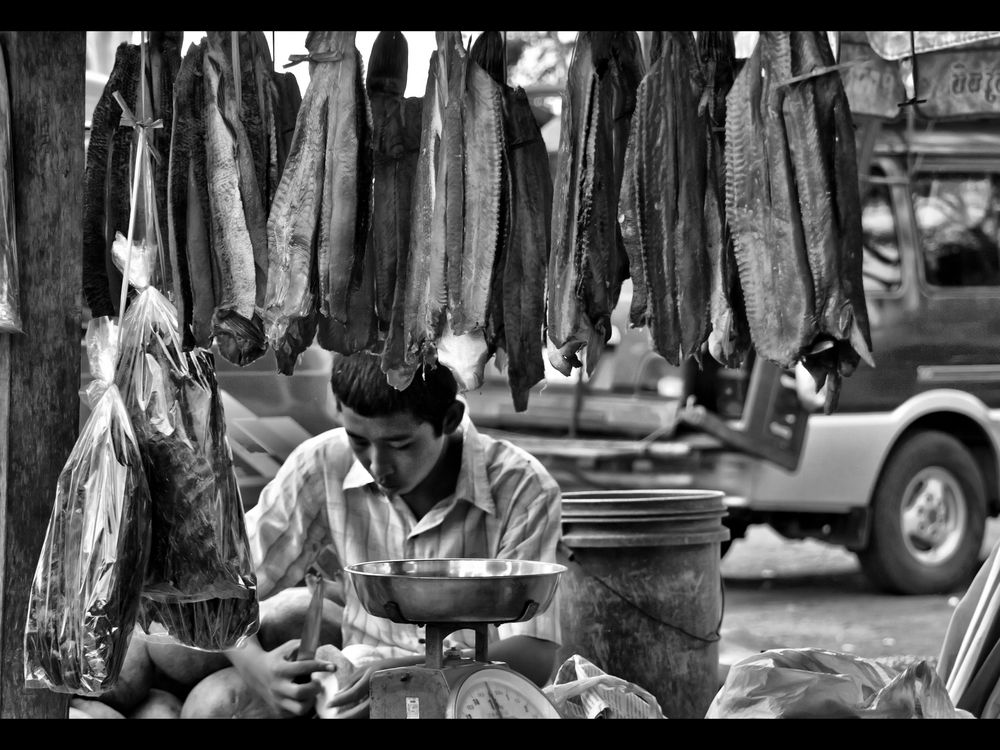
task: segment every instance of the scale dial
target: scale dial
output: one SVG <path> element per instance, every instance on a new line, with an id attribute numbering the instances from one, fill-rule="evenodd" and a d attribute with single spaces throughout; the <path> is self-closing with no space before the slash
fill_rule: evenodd
<path id="1" fill-rule="evenodd" d="M 485 667 L 473 672 L 455 687 L 448 710 L 449 718 L 561 718 L 557 710 L 540 689 L 528 679 L 509 669 L 494 667 Z"/>

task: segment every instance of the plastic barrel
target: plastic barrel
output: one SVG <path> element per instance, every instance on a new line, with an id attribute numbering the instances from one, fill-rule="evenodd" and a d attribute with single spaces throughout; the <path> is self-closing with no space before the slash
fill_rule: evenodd
<path id="1" fill-rule="evenodd" d="M 563 644 L 559 652 L 560 663 L 576 652 L 609 674 L 639 685 L 656 697 L 667 718 L 703 718 L 718 689 L 718 643 L 723 607 L 720 543 L 730 538 L 722 519 L 727 515 L 722 492 L 695 490 L 623 490 L 562 493 L 563 563 L 569 568 L 559 582 Z"/>

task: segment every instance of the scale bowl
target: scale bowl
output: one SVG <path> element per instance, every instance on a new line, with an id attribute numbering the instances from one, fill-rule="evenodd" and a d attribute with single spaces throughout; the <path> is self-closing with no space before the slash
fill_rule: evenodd
<path id="1" fill-rule="evenodd" d="M 525 621 L 544 611 L 552 601 L 561 575 L 567 567 L 553 563 L 507 559 L 463 558 L 432 558 L 424 559 L 375 561 L 351 565 L 344 568 L 353 583 L 363 606 L 371 614 L 401 623 L 504 623 Z"/>

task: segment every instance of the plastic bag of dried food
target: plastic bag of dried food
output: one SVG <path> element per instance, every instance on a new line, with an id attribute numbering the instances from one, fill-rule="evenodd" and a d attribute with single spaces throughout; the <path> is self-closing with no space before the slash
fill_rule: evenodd
<path id="1" fill-rule="evenodd" d="M 0 333 L 18 333 L 22 331 L 19 307 L 18 268 L 14 217 L 13 170 L 10 121 L 10 101 L 8 81 L 2 55 L 0 55 Z"/>
<path id="2" fill-rule="evenodd" d="M 146 468 L 152 507 L 152 541 L 139 620 L 145 631 L 158 640 L 173 640 L 203 650 L 220 650 L 234 646 L 257 631 L 259 623 L 256 579 L 246 531 L 243 508 L 225 428 L 225 418 L 215 374 L 213 354 L 202 349 L 184 353 L 174 306 L 154 287 L 146 287 L 134 297 L 124 317 L 116 379 L 136 431 Z M 142 267 L 148 256 L 131 259 L 139 267 L 128 275 L 135 282 L 143 282 Z"/>
<path id="3" fill-rule="evenodd" d="M 87 392 L 93 409 L 58 479 L 55 501 L 30 591 L 24 638 L 24 675 L 26 687 L 45 687 L 57 692 L 94 696 L 113 688 L 118 679 L 137 617 L 150 543 L 150 500 L 138 444 L 118 388 L 110 383 L 114 370 L 115 325 L 108 317 L 91 319 L 85 339 L 95 380 Z"/>
<path id="4" fill-rule="evenodd" d="M 732 666 L 723 685 L 707 711 L 706 718 L 973 718 L 969 712 L 956 708 L 950 698 L 943 681 L 928 661 L 920 660 L 901 669 L 887 665 L 883 661 L 815 648 L 769 650 L 746 657 Z"/>

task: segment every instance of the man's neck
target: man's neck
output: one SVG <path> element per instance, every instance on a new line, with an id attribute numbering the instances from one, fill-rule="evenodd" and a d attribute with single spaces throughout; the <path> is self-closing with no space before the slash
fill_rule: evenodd
<path id="1" fill-rule="evenodd" d="M 463 437 L 460 429 L 447 436 L 440 454 L 433 468 L 424 480 L 402 498 L 418 520 L 439 502 L 453 494 L 456 488 L 462 461 Z"/>

